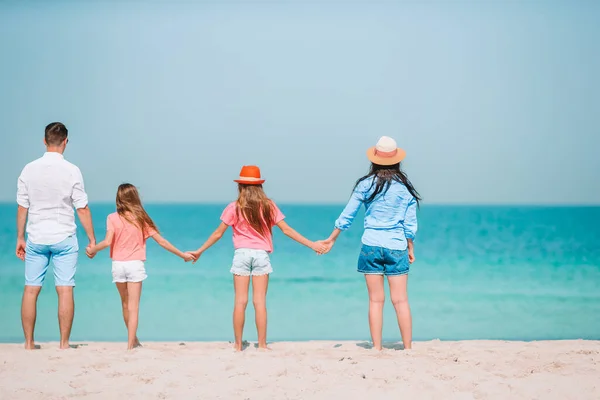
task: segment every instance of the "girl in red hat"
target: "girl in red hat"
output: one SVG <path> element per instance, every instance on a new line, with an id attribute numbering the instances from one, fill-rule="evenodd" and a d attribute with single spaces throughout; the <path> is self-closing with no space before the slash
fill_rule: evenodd
<path id="1" fill-rule="evenodd" d="M 245 319 L 245 312 L 248 300 L 248 290 L 251 279 L 253 287 L 253 302 L 255 310 L 259 349 L 268 349 L 266 336 L 267 326 L 266 294 L 268 285 L 269 275 L 272 271 L 269 255 L 273 250 L 272 233 L 272 226 L 278 226 L 285 235 L 321 254 L 325 251 L 326 246 L 307 239 L 290 227 L 284 220 L 284 216 L 274 202 L 267 197 L 262 187 L 264 181 L 261 177 L 260 170 L 257 166 L 244 166 L 241 170 L 239 179 L 234 180 L 238 183 L 239 196 L 237 200 L 231 203 L 226 207 L 221 216 L 221 224 L 201 247 L 191 254 L 197 259 L 209 248 L 221 239 L 226 230 L 231 226 L 233 230 L 233 240 L 235 251 L 231 269 L 234 279 L 235 303 L 233 317 L 234 321 L 235 351 L 241 351 L 243 345 L 242 336 Z"/>

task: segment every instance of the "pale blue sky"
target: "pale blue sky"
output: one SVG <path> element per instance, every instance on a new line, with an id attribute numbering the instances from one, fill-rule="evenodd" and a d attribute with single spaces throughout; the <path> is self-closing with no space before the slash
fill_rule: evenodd
<path id="1" fill-rule="evenodd" d="M 407 151 L 406 171 L 428 203 L 573 203 L 600 204 L 600 23 L 600 6 L 594 2 L 315 2 L 166 3 L 153 1 L 105 2 L 47 2 L 0 2 L 0 104 L 1 138 L 0 201 L 14 201 L 17 177 L 24 164 L 42 154 L 43 127 L 50 121 L 64 121 L 71 132 L 67 158 L 82 168 L 91 201 L 113 201 L 117 185 L 126 180 L 139 186 L 146 201 L 220 202 L 234 199 L 236 187 L 232 182 L 242 164 L 256 163 L 262 167 L 268 195 L 281 202 L 345 202 L 354 182 L 368 167 L 364 151 L 382 135 L 393 136 Z"/>

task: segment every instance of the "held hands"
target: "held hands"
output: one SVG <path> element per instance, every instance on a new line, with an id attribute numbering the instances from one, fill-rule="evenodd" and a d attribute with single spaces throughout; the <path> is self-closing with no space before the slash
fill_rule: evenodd
<path id="1" fill-rule="evenodd" d="M 196 262 L 198 257 L 192 252 L 185 252 L 182 257 L 186 263 L 191 261 L 194 263 Z"/>
<path id="2" fill-rule="evenodd" d="M 322 255 L 327 254 L 332 248 L 335 242 L 334 240 L 330 239 L 324 239 L 326 240 L 321 240 L 314 242 L 314 246 L 312 247 L 311 247 L 317 254 Z"/>
<path id="3" fill-rule="evenodd" d="M 326 253 L 327 252 L 327 248 L 326 247 L 321 241 L 316 241 L 318 242 L 312 242 L 311 246 L 309 247 L 319 255 L 322 255 Z"/>
<path id="4" fill-rule="evenodd" d="M 96 256 L 97 252 L 95 250 L 95 246 L 91 244 L 86 248 L 86 255 L 91 259 L 92 259 Z"/>

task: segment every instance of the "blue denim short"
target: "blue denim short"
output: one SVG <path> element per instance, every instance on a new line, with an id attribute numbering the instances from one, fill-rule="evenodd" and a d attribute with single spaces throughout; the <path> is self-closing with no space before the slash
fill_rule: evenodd
<path id="1" fill-rule="evenodd" d="M 358 261 L 358 272 L 365 274 L 370 274 L 390 276 L 395 276 L 408 274 L 410 266 L 407 250 L 393 250 L 382 247 L 370 246 L 363 244 Z"/>
<path id="2" fill-rule="evenodd" d="M 26 247 L 25 264 L 25 285 L 30 286 L 42 286 L 51 260 L 54 265 L 53 271 L 55 282 L 55 286 L 75 286 L 75 282 L 74 278 L 78 259 L 78 242 L 76 236 L 71 236 L 61 242 L 53 245 L 40 245 L 27 241 Z"/>

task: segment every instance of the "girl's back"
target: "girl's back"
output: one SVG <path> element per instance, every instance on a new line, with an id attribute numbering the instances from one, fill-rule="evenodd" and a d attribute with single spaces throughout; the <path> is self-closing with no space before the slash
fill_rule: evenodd
<path id="1" fill-rule="evenodd" d="M 115 261 L 131 261 L 135 260 L 146 261 L 146 239 L 158 233 L 151 227 L 146 228 L 144 233 L 138 226 L 131 223 L 117 213 L 113 213 L 108 216 L 107 223 L 107 231 L 112 231 L 115 235 L 111 247 L 111 258 Z"/>
<path id="2" fill-rule="evenodd" d="M 238 206 L 237 201 L 229 204 L 222 213 L 221 220 L 227 225 L 232 227 L 233 231 L 233 241 L 235 250 L 243 248 L 250 249 L 264 250 L 270 253 L 273 249 L 272 233 L 269 231 L 272 226 L 263 234 L 258 233 L 246 219 Z M 273 216 L 272 221 L 273 226 L 282 221 L 285 217 L 276 205 L 271 201 L 272 212 Z"/>

